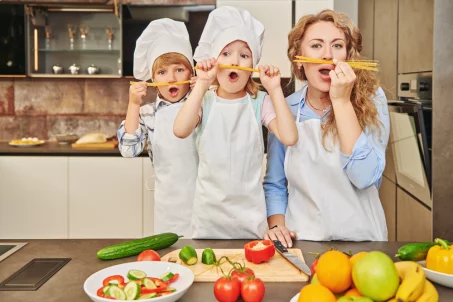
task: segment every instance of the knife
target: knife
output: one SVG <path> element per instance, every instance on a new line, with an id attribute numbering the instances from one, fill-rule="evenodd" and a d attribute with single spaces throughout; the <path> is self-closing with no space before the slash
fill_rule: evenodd
<path id="1" fill-rule="evenodd" d="M 311 271 L 309 267 L 296 255 L 289 252 L 282 244 L 279 240 L 273 240 L 275 248 L 279 253 L 284 258 L 297 268 L 310 277 L 311 275 Z"/>

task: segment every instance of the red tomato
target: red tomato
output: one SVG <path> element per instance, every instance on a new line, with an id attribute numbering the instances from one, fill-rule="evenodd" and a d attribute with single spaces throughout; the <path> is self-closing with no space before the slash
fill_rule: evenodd
<path id="1" fill-rule="evenodd" d="M 254 271 L 249 268 L 240 268 L 242 269 L 237 269 L 232 272 L 231 275 L 232 278 L 237 278 L 241 283 L 241 284 L 248 279 L 250 278 L 248 277 L 253 277 L 255 276 Z"/>
<path id="2" fill-rule="evenodd" d="M 235 302 L 239 298 L 241 289 L 241 285 L 240 281 L 236 278 L 231 278 L 221 277 L 215 282 L 214 287 L 214 294 L 216 298 L 219 302 Z"/>
<path id="3" fill-rule="evenodd" d="M 160 261 L 161 259 L 158 253 L 153 250 L 145 250 L 138 255 L 137 260 L 138 261 Z"/>
<path id="4" fill-rule="evenodd" d="M 310 268 L 311 270 L 311 276 L 314 276 L 316 272 L 316 269 L 319 259 L 318 257 L 317 259 L 315 259 Z"/>
<path id="5" fill-rule="evenodd" d="M 125 285 L 124 277 L 123 277 L 120 275 L 115 275 L 107 277 L 103 281 L 103 285 L 104 287 L 109 285 L 110 283 L 115 284 L 116 284 L 121 288 L 123 288 Z"/>
<path id="6" fill-rule="evenodd" d="M 250 280 L 246 280 L 242 285 L 241 290 L 241 295 L 244 301 L 245 302 L 258 302 L 262 301 L 263 298 L 265 293 L 265 287 L 263 282 L 259 278 L 255 278 Z"/>
<path id="7" fill-rule="evenodd" d="M 104 297 L 103 287 L 102 287 L 98 289 L 97 292 L 97 296 L 102 297 Z"/>

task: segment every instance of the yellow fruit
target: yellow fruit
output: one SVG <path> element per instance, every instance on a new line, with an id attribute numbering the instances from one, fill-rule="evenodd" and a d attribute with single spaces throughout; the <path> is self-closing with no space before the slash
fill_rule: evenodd
<path id="1" fill-rule="evenodd" d="M 350 260 L 353 266 L 358 260 L 359 260 L 367 254 L 369 252 L 361 252 L 354 254 L 350 259 Z"/>
<path id="2" fill-rule="evenodd" d="M 416 301 L 422 294 L 424 290 L 425 286 L 425 273 L 423 269 L 420 265 L 415 262 L 411 261 L 402 261 L 400 262 L 396 262 L 395 265 L 399 276 L 402 281 L 399 287 L 395 296 L 398 301 Z"/>
<path id="3" fill-rule="evenodd" d="M 329 289 L 324 286 L 320 284 L 309 284 L 302 288 L 299 295 L 298 302 L 335 302 L 336 300 L 335 296 L 334 295 Z"/>
<path id="4" fill-rule="evenodd" d="M 439 296 L 437 291 L 436 289 L 430 281 L 426 280 L 424 286 L 424 290 L 422 294 L 416 301 L 417 302 L 436 302 L 439 300 Z"/>
<path id="5" fill-rule="evenodd" d="M 345 291 L 351 287 L 352 283 L 352 265 L 350 261 L 348 256 L 343 253 L 338 251 L 333 250 L 324 253 L 320 258 L 316 270 L 316 274 L 320 284 L 324 285 L 327 288 L 334 293 L 341 293 Z"/>
<path id="6" fill-rule="evenodd" d="M 344 296 L 362 296 L 362 294 L 355 288 L 348 290 L 345 294 Z"/>

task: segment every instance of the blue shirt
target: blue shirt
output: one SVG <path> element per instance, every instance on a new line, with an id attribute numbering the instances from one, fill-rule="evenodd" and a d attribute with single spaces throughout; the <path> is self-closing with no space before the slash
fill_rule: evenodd
<path id="1" fill-rule="evenodd" d="M 371 133 L 367 128 L 361 134 L 355 143 L 351 156 L 341 154 L 341 159 L 345 173 L 353 185 L 360 189 L 365 189 L 373 185 L 379 188 L 382 180 L 382 176 L 385 166 L 385 153 L 389 137 L 390 123 L 386 97 L 384 92 L 380 86 L 373 97 L 378 111 L 378 118 L 382 124 L 381 129 L 381 137 L 377 140 Z M 267 211 L 267 217 L 278 214 L 285 215 L 288 201 L 288 184 L 284 169 L 284 163 L 286 151 L 286 147 L 276 138 L 274 134 L 269 133 L 268 143 L 267 162 L 266 174 L 264 180 L 264 187 Z M 316 114 L 309 106 L 305 104 L 305 95 L 302 95 L 304 87 L 297 91 L 285 99 L 286 100 L 294 118 L 296 118 L 299 103 L 301 107 L 300 116 L 300 122 L 315 118 L 320 119 L 324 118 Z M 308 171 L 300 171 L 300 173 L 311 173 Z M 324 116 L 330 112 L 328 110 Z"/>

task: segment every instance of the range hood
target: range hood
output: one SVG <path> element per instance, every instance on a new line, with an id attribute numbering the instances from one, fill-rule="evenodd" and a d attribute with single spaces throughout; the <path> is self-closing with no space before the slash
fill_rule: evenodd
<path id="1" fill-rule="evenodd" d="M 123 5 L 123 18 L 128 21 L 147 22 L 158 19 L 163 18 L 168 18 L 172 19 L 176 21 L 187 22 L 189 21 L 189 14 L 192 12 L 209 12 L 215 9 L 215 5 L 203 5 L 181 6 L 147 6 L 127 5 Z"/>

